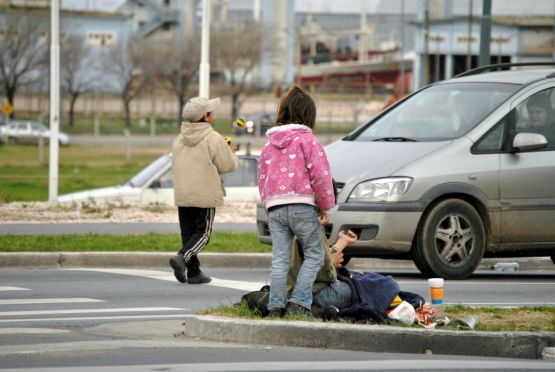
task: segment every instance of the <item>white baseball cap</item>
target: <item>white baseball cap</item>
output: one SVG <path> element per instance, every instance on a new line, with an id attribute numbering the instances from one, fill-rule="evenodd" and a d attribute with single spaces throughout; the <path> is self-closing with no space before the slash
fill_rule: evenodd
<path id="1" fill-rule="evenodd" d="M 196 122 L 200 120 L 205 114 L 209 112 L 213 112 L 219 105 L 222 99 L 219 98 L 209 99 L 205 97 L 195 97 L 188 100 L 185 105 L 182 114 L 182 120 L 189 122 Z"/>

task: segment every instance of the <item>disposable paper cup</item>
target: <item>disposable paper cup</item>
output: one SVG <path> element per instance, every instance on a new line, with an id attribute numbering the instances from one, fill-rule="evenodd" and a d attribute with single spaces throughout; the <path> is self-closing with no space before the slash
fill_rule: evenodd
<path id="1" fill-rule="evenodd" d="M 444 292 L 443 288 L 444 284 L 444 279 L 442 278 L 430 278 L 429 280 L 428 278 L 428 283 L 430 290 L 430 292 L 431 304 L 436 305 L 442 305 L 444 300 Z"/>

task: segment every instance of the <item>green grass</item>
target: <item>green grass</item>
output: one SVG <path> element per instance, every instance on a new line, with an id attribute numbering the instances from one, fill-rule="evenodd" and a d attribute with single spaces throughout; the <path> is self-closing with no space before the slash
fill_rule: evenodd
<path id="1" fill-rule="evenodd" d="M 540 307 L 498 308 L 474 308 L 461 305 L 449 306 L 445 308 L 447 316 L 452 319 L 459 317 L 466 317 L 472 315 L 478 316 L 479 320 L 475 331 L 502 331 L 506 332 L 519 331 L 539 332 L 537 331 L 550 332 L 555 332 L 555 307 L 544 306 Z M 221 305 L 196 312 L 196 314 L 248 319 L 263 319 L 258 311 L 249 309 L 245 302 L 231 305 Z M 301 321 L 321 321 L 306 315 L 295 315 L 284 318 L 282 320 Z M 422 328 L 421 326 L 417 325 L 408 326 L 401 324 L 390 323 L 390 325 L 401 327 Z M 345 323 L 344 319 L 337 322 Z M 436 329 L 443 329 L 439 327 Z"/>
<path id="2" fill-rule="evenodd" d="M 136 147 L 132 149 L 131 161 L 127 162 L 125 147 L 109 146 L 72 146 L 60 148 L 59 167 L 59 194 L 61 194 L 94 188 L 117 185 L 125 182 L 158 157 L 169 150 L 165 148 L 147 147 Z M 38 148 L 34 146 L 0 146 L 0 202 L 23 201 L 45 201 L 48 197 L 48 163 L 49 151 L 46 147 L 44 153 L 45 164 L 39 164 Z"/>
<path id="3" fill-rule="evenodd" d="M 0 252 L 110 252 L 114 251 L 169 252 L 174 252 L 181 246 L 179 234 L 152 234 L 124 235 L 79 234 L 46 236 L 16 236 L 12 235 L 0 236 Z M 203 250 L 207 252 L 244 253 L 264 253 L 271 252 L 271 246 L 260 243 L 255 233 L 236 233 L 214 232 L 209 243 Z"/>

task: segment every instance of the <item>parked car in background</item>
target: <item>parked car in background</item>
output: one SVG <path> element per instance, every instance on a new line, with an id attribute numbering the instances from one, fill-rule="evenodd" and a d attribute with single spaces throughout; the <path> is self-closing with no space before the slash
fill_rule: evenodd
<path id="1" fill-rule="evenodd" d="M 553 108 L 555 100 L 555 62 L 551 68 L 488 72 L 486 68 L 470 71 L 459 77 L 430 85 L 398 102 L 346 137 L 329 145 L 326 149 L 333 175 L 340 189 L 336 206 L 331 212 L 330 236 L 335 237 L 339 231 L 349 229 L 357 233 L 360 239 L 344 251 L 346 257 L 412 258 L 418 268 L 424 275 L 452 279 L 464 279 L 471 275 L 484 257 L 550 256 L 555 263 L 555 117 Z M 257 210 L 258 230 L 261 241 L 270 241 L 265 214 L 260 205 Z M 538 104 L 544 112 L 542 126 L 538 125 L 535 118 Z M 488 69 L 511 67 L 505 64 Z"/>
<path id="2" fill-rule="evenodd" d="M 58 202 L 72 202 L 95 201 L 101 202 L 114 201 L 145 203 L 157 203 L 174 204 L 173 181 L 173 173 L 171 167 L 171 152 L 158 158 L 123 185 L 102 188 L 83 191 L 62 195 L 58 198 Z M 258 154 L 238 154 L 239 162 L 238 169 L 233 172 L 220 175 L 226 190 L 225 202 L 255 202 L 259 197 L 257 183 L 258 161 Z"/>
<path id="3" fill-rule="evenodd" d="M 42 138 L 44 145 L 49 145 L 50 131 L 46 126 L 41 123 L 33 121 L 15 120 L 10 122 L 7 126 L 3 126 L 1 130 L 0 136 L 7 138 L 8 142 L 14 144 L 29 144 L 38 145 L 40 138 Z M 59 132 L 58 135 L 59 144 L 62 146 L 70 146 L 70 139 L 69 135 L 63 132 Z"/>
<path id="4" fill-rule="evenodd" d="M 266 131 L 275 125 L 276 113 L 262 112 L 249 115 L 244 118 L 246 123 L 245 127 L 235 127 L 235 135 L 243 135 L 264 136 L 266 133 Z"/>

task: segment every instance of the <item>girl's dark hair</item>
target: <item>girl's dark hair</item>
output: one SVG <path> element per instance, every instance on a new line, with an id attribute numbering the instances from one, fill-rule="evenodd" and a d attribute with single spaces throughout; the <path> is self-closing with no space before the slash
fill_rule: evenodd
<path id="1" fill-rule="evenodd" d="M 280 100 L 277 113 L 276 122 L 277 126 L 288 124 L 301 124 L 313 129 L 315 125 L 316 115 L 316 107 L 313 99 L 298 86 L 294 85 Z"/>

